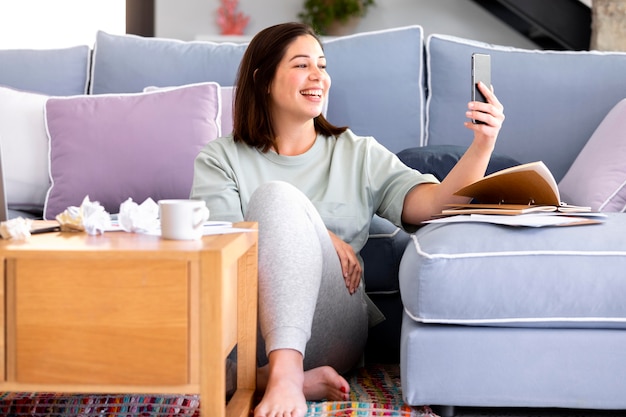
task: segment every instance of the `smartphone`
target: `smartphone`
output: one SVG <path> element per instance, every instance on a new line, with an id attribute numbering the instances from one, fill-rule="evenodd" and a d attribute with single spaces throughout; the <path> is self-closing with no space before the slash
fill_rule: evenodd
<path id="1" fill-rule="evenodd" d="M 479 91 L 478 86 L 479 81 L 483 82 L 487 87 L 491 87 L 491 62 L 490 55 L 486 54 L 473 53 L 471 63 L 471 82 L 472 86 L 471 91 L 471 101 L 480 101 L 485 102 L 487 101 L 483 94 Z M 472 120 L 473 123 L 483 123 L 479 121 Z"/>

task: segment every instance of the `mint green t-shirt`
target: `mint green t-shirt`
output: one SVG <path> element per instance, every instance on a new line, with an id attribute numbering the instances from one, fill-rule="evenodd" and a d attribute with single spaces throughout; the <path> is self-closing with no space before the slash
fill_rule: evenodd
<path id="1" fill-rule="evenodd" d="M 284 156 L 271 151 L 264 153 L 243 143 L 235 143 L 232 136 L 220 138 L 207 144 L 197 156 L 191 197 L 205 200 L 213 220 L 241 221 L 244 217 L 250 197 L 258 186 L 269 181 L 279 180 L 291 183 L 305 194 L 317 209 L 327 228 L 353 247 L 357 254 L 367 241 L 371 219 L 375 213 L 402 227 L 401 216 L 404 199 L 409 190 L 421 183 L 438 183 L 433 175 L 421 173 L 404 165 L 396 156 L 371 137 L 361 137 L 348 130 L 337 137 L 318 136 L 313 146 L 303 154 L 295 156 Z"/>

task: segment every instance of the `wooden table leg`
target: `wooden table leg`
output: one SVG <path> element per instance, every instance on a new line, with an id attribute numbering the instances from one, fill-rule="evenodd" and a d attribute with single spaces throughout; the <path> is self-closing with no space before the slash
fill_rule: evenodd
<path id="1" fill-rule="evenodd" d="M 223 256 L 210 253 L 204 254 L 201 262 L 200 333 L 201 347 L 200 396 L 202 417 L 248 417 L 252 408 L 256 383 L 257 293 L 257 244 L 249 248 L 235 261 L 227 259 Z M 236 324 L 237 366 L 237 390 L 225 408 L 225 355 L 229 354 L 230 344 L 223 339 L 227 337 Z M 236 322 L 231 322 L 228 312 L 236 302 Z M 230 288 L 233 270 L 236 274 L 236 292 Z"/>
<path id="2" fill-rule="evenodd" d="M 247 417 L 253 406 L 254 395 L 256 388 L 256 378 L 257 312 L 258 285 L 257 278 L 258 271 L 257 254 L 257 245 L 253 245 L 246 254 L 239 259 L 238 272 L 238 314 L 237 381 L 237 392 L 228 405 L 227 417 Z"/>
<path id="3" fill-rule="evenodd" d="M 200 403 L 201 417 L 225 417 L 225 370 L 222 349 L 223 322 L 221 312 L 224 301 L 222 295 L 221 262 L 221 258 L 212 253 L 202 254 L 200 273 L 200 373 Z M 223 366 L 215 366 L 219 363 Z"/>

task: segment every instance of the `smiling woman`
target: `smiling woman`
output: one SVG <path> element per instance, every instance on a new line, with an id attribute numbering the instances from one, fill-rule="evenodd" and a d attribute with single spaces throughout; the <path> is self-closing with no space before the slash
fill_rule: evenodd
<path id="1" fill-rule="evenodd" d="M 115 34 L 125 34 L 126 0 L 2 0 L 0 4 L 0 48 L 6 49 L 29 48 L 41 49 L 46 48 L 59 48 L 80 45 L 94 45 L 96 31 L 101 30 Z"/>

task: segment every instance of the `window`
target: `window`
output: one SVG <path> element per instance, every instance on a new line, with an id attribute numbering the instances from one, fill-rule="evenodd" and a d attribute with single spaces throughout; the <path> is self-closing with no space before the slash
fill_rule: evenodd
<path id="1" fill-rule="evenodd" d="M 86 45 L 93 46 L 97 30 L 102 30 L 109 33 L 122 34 L 126 33 L 126 0 L 0 0 L 0 49 L 17 48 L 58 48 L 79 45 Z"/>

